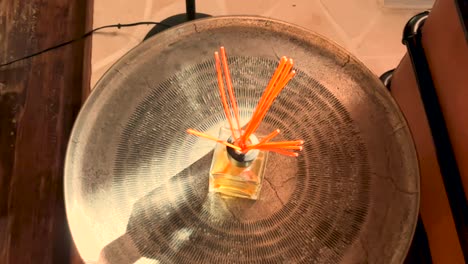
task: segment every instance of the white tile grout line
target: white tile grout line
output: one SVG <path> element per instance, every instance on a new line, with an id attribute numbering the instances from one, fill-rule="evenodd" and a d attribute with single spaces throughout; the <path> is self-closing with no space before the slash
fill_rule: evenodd
<path id="1" fill-rule="evenodd" d="M 343 28 L 337 23 L 326 6 L 322 1 L 323 0 L 318 1 L 322 8 L 324 14 L 327 19 L 336 31 L 336 32 L 343 41 L 345 45 L 345 49 L 354 54 L 356 54 L 355 46 L 353 48 L 352 43 L 350 38 Z"/>

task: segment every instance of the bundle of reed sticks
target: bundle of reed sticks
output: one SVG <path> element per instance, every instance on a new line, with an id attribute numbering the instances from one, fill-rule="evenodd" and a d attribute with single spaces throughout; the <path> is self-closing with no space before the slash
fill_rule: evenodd
<path id="1" fill-rule="evenodd" d="M 243 153 L 255 149 L 274 152 L 284 155 L 295 157 L 299 155 L 297 151 L 301 151 L 304 141 L 300 140 L 272 142 L 270 141 L 280 133 L 279 128 L 273 131 L 262 139 L 256 144 L 252 144 L 250 140 L 250 136 L 255 133 L 276 98 L 296 73 L 293 69 L 293 60 L 283 56 L 280 60 L 278 65 L 263 94 L 258 103 L 250 120 L 243 130 L 241 129 L 240 122 L 238 105 L 236 100 L 228 65 L 225 47 L 220 47 L 220 52 L 214 53 L 218 84 L 219 91 L 224 112 L 230 128 L 232 141 L 231 143 L 192 129 L 188 129 L 187 132 L 194 135 L 218 142 Z M 225 82 L 227 87 L 225 88 Z"/>

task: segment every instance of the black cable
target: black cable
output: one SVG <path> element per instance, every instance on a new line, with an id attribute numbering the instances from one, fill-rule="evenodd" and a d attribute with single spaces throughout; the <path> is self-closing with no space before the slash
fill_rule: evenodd
<path id="1" fill-rule="evenodd" d="M 119 29 L 125 27 L 131 27 L 141 25 L 160 25 L 168 27 L 172 27 L 172 25 L 170 25 L 158 22 L 144 21 L 145 22 L 140 22 L 124 24 L 115 24 L 103 26 L 94 29 L 77 38 L 70 40 L 54 46 L 48 48 L 31 54 L 17 59 L 12 60 L 2 64 L 0 64 L 0 68 L 3 67 L 10 65 L 19 61 L 20 61 L 31 58 L 50 51 L 56 49 L 57 49 L 72 43 L 83 39 L 91 35 L 95 32 L 103 29 L 110 28 L 117 28 Z"/>

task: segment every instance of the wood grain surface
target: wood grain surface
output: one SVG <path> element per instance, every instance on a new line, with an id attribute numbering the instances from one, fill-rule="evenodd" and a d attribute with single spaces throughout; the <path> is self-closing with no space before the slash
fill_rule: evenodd
<path id="1" fill-rule="evenodd" d="M 5 264 L 40 263 L 69 263 L 71 257 L 77 264 L 79 259 L 74 252 L 66 220 L 63 197 L 63 162 L 69 134 L 82 101 L 82 95 L 87 85 L 83 78 L 87 74 L 82 70 L 90 67 L 84 64 L 84 42 L 79 42 L 0 69 L 0 263 Z M 32 0 L 27 1 L 15 0 L 1 0 L 0 5 L 0 63 L 20 57 L 84 34 L 86 25 L 88 1 Z"/>

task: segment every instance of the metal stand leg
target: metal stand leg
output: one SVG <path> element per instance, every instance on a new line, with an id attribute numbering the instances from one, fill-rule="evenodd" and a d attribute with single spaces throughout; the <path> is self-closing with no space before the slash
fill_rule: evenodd
<path id="1" fill-rule="evenodd" d="M 195 19 L 196 9 L 195 0 L 186 0 L 186 11 L 187 21 L 193 20 Z"/>
<path id="2" fill-rule="evenodd" d="M 163 24 L 175 26 L 186 22 L 201 18 L 210 17 L 210 15 L 202 13 L 196 13 L 196 5 L 195 0 L 186 0 L 186 13 L 174 15 L 161 21 Z M 157 25 L 151 29 L 145 37 L 144 40 L 145 40 L 169 28 L 166 26 Z"/>

